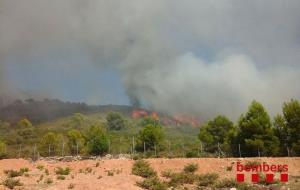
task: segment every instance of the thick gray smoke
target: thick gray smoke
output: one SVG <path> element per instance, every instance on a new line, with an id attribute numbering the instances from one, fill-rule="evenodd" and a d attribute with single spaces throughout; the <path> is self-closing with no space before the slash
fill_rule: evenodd
<path id="1" fill-rule="evenodd" d="M 8 64 L 13 60 L 17 60 L 18 64 L 24 64 L 39 57 L 50 57 L 59 53 L 63 57 L 64 68 L 74 70 L 74 74 L 80 72 L 80 68 L 88 64 L 97 64 L 99 68 L 112 67 L 120 72 L 123 84 L 128 94 L 135 103 L 141 103 L 161 111 L 165 111 L 170 113 L 179 112 L 198 114 L 206 118 L 221 113 L 236 119 L 237 115 L 244 111 L 252 99 L 260 100 L 274 114 L 280 110 L 282 102 L 293 98 L 300 99 L 300 67 L 299 63 L 300 57 L 300 0 L 264 0 L 241 1 L 233 0 L 169 0 L 161 1 L 139 0 L 124 1 L 118 0 L 100 1 L 84 0 L 30 0 L 24 1 L 0 0 L 0 66 Z M 79 53 L 89 61 L 79 63 L 73 60 Z M 10 84 L 1 77 L 0 86 L 4 92 L 4 84 Z M 57 64 L 59 63 L 46 61 L 38 64 Z"/>

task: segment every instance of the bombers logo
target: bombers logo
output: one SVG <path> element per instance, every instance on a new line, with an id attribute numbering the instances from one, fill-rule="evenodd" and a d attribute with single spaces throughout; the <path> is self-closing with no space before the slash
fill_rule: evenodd
<path id="1" fill-rule="evenodd" d="M 236 178 L 237 182 L 244 182 L 245 178 L 245 172 L 250 173 L 251 171 L 251 180 L 253 183 L 257 183 L 260 181 L 264 180 L 268 183 L 272 183 L 274 180 L 274 173 L 279 171 L 280 175 L 280 181 L 283 182 L 288 182 L 288 173 L 287 175 L 288 169 L 288 165 L 286 164 L 282 165 L 270 164 L 270 165 L 264 162 L 263 164 L 245 164 L 245 165 L 240 162 L 237 162 L 236 168 L 237 172 Z M 265 174 L 265 178 L 260 179 L 260 177 L 259 173 L 263 173 Z"/>

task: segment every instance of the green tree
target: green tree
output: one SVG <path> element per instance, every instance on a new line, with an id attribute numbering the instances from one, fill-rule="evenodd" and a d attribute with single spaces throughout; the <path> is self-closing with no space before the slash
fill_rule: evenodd
<path id="1" fill-rule="evenodd" d="M 124 118 L 120 113 L 116 112 L 111 112 L 109 113 L 108 113 L 106 117 L 108 129 L 113 130 L 119 130 L 125 127 L 126 123 Z"/>
<path id="2" fill-rule="evenodd" d="M 287 155 L 287 148 L 289 145 L 289 144 L 288 140 L 290 135 L 289 134 L 288 128 L 287 128 L 285 120 L 283 116 L 281 115 L 276 115 L 274 119 L 274 124 L 273 122 L 274 128 L 274 130 L 275 134 L 278 138 L 280 142 L 280 154 L 283 155 Z"/>
<path id="3" fill-rule="evenodd" d="M 6 144 L 2 141 L 0 139 L 0 153 L 4 153 L 5 151 Z"/>
<path id="4" fill-rule="evenodd" d="M 136 150 L 139 151 L 143 151 L 144 149 L 144 142 L 146 150 L 154 150 L 155 146 L 159 146 L 161 144 L 164 137 L 164 134 L 162 130 L 162 127 L 158 126 L 154 126 L 153 124 L 149 124 L 140 130 L 138 135 L 137 142 Z"/>
<path id="5" fill-rule="evenodd" d="M 287 149 L 291 149 L 292 153 L 297 154 L 295 155 L 300 155 L 300 106 L 299 101 L 293 99 L 288 102 L 284 102 L 282 110 L 283 112 L 283 116 L 279 115 L 275 117 L 274 122 L 276 133 L 281 142 L 281 148 L 283 153 L 287 153 Z"/>
<path id="6" fill-rule="evenodd" d="M 109 147 L 107 134 L 103 128 L 104 127 L 94 126 L 94 125 L 89 128 L 86 138 L 87 142 L 88 152 L 93 155 L 102 155 L 107 152 Z"/>
<path id="7" fill-rule="evenodd" d="M 0 139 L 0 160 L 3 159 L 8 158 L 8 156 L 6 152 L 6 144 L 2 141 Z"/>
<path id="8" fill-rule="evenodd" d="M 77 152 L 77 148 L 79 153 L 84 146 L 85 140 L 83 136 L 79 130 L 73 129 L 69 131 L 67 135 L 68 141 L 68 145 L 69 149 L 72 154 L 76 154 Z"/>
<path id="9" fill-rule="evenodd" d="M 86 122 L 86 119 L 84 115 L 80 113 L 76 113 L 72 115 L 68 124 L 69 127 L 79 129 L 85 126 Z"/>
<path id="10" fill-rule="evenodd" d="M 239 133 L 237 138 L 237 142 L 241 145 L 243 156 L 258 156 L 258 151 L 262 155 L 269 156 L 278 154 L 279 148 L 279 142 L 278 138 L 274 135 L 274 130 L 271 125 L 270 117 L 262 105 L 258 101 L 253 101 L 249 107 L 247 114 L 242 114 L 239 120 Z"/>
<path id="11" fill-rule="evenodd" d="M 145 127 L 149 125 L 152 125 L 156 127 L 162 127 L 162 126 L 159 120 L 154 118 L 150 116 L 143 118 L 140 123 L 139 125 L 142 127 Z"/>
<path id="12" fill-rule="evenodd" d="M 20 128 L 29 128 L 33 127 L 32 123 L 27 119 L 26 118 L 21 120 L 17 123 L 17 127 Z"/>
<path id="13" fill-rule="evenodd" d="M 223 151 L 229 153 L 231 152 L 230 147 L 231 144 L 233 139 L 236 132 L 236 128 L 234 126 L 233 122 L 229 120 L 226 116 L 220 115 L 219 115 L 202 127 L 200 128 L 200 132 L 198 136 L 201 142 L 205 143 L 206 147 L 209 152 L 214 152 L 218 151 L 218 143 Z"/>
<path id="14" fill-rule="evenodd" d="M 17 124 L 17 133 L 20 137 L 21 144 L 24 140 L 26 140 L 24 141 L 31 140 L 36 137 L 36 131 L 34 127 L 31 122 L 27 119 L 24 119 L 20 120 Z"/>
<path id="15" fill-rule="evenodd" d="M 51 153 L 53 153 L 58 149 L 59 145 L 59 141 L 58 137 L 55 133 L 51 132 L 46 133 L 42 138 L 41 141 L 41 151 L 43 155 L 54 155 Z"/>

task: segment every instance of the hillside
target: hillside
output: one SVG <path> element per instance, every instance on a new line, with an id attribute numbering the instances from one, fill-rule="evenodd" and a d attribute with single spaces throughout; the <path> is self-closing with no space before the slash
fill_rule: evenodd
<path id="1" fill-rule="evenodd" d="M 124 114 L 124 117 L 126 122 L 126 126 L 120 130 L 112 130 L 108 131 L 109 144 L 109 153 L 113 154 L 126 153 L 132 153 L 132 146 L 133 138 L 135 138 L 142 127 L 141 127 L 140 123 L 143 117 L 137 118 L 132 118 L 130 114 L 128 114 L 129 107 L 121 106 L 103 106 L 101 112 L 88 113 L 84 114 L 78 113 L 68 116 L 62 117 L 49 121 L 33 124 L 32 131 L 24 136 L 23 129 L 5 122 L 0 123 L 0 137 L 7 145 L 7 150 L 11 157 L 18 157 L 19 154 L 25 156 L 32 156 L 33 152 L 33 148 L 37 143 L 37 149 L 38 149 L 44 135 L 48 132 L 53 132 L 56 134 L 61 134 L 66 137 L 69 130 L 76 129 L 82 132 L 82 134 L 85 134 L 91 125 L 105 125 L 106 121 L 106 115 L 111 111 L 119 111 Z M 163 147 L 159 147 L 164 150 L 157 150 L 157 154 L 166 154 L 168 151 L 168 146 L 170 146 L 170 151 L 176 152 L 176 156 L 185 156 L 186 152 L 192 149 L 196 151 L 199 146 L 197 136 L 200 130 L 188 124 L 178 124 L 176 125 L 163 125 L 163 129 L 165 140 L 163 143 Z M 61 148 L 58 148 L 52 151 L 52 156 L 61 154 Z M 69 154 L 67 150 L 65 150 L 66 154 Z M 62 142 L 59 142 L 60 147 Z M 20 146 L 21 148 L 21 154 L 20 151 Z"/>

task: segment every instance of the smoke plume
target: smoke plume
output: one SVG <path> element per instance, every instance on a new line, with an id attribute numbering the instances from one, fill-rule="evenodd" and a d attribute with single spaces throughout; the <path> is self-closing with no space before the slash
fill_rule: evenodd
<path id="1" fill-rule="evenodd" d="M 160 1 L 138 0 L 125 1 L 117 0 L 104 1 L 82 0 L 31 0 L 23 1 L 1 0 L 0 5 L 0 72 L 10 64 L 21 67 L 25 67 L 29 64 L 35 64 L 39 67 L 58 67 L 57 72 L 68 75 L 76 80 L 84 67 L 94 67 L 101 71 L 109 67 L 120 73 L 122 83 L 128 96 L 135 105 L 142 104 L 160 111 L 171 113 L 182 112 L 200 115 L 206 119 L 217 114 L 225 114 L 233 118 L 237 118 L 239 114 L 245 110 L 252 99 L 260 101 L 267 107 L 272 114 L 280 111 L 282 102 L 293 98 L 300 99 L 300 86 L 298 82 L 300 78 L 300 21 L 300 2 L 296 0 L 287 1 L 279 0 L 254 0 L 250 1 L 220 0 L 207 1 L 203 0 L 170 0 Z M 5 74 L 1 72 L 0 81 L 0 91 L 5 92 L 7 87 L 14 88 L 15 84 L 10 83 Z M 50 91 L 54 94 L 59 94 L 54 87 L 50 89 L 46 86 L 41 92 Z"/>

